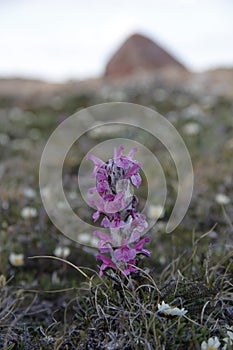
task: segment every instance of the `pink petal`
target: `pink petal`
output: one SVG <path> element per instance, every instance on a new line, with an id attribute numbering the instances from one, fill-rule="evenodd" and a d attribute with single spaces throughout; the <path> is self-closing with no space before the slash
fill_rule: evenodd
<path id="1" fill-rule="evenodd" d="M 141 251 L 143 249 L 143 245 L 146 243 L 150 242 L 150 238 L 148 237 L 146 237 L 142 239 L 134 245 L 134 249 L 138 250 L 136 251 Z"/>
<path id="2" fill-rule="evenodd" d="M 138 188 L 139 188 L 139 187 L 141 184 L 142 180 L 140 174 L 137 173 L 137 174 L 131 176 L 131 178 L 132 184 Z"/>
<path id="3" fill-rule="evenodd" d="M 105 227 L 106 228 L 110 227 L 110 223 L 109 219 L 105 216 L 101 222 L 101 226 Z"/>
<path id="4" fill-rule="evenodd" d="M 94 163 L 97 167 L 100 167 L 106 164 L 99 158 L 91 154 L 88 154 L 86 157 L 86 159 L 93 161 Z"/>
<path id="5" fill-rule="evenodd" d="M 116 266 L 112 260 L 106 256 L 101 254 L 97 254 L 96 256 L 96 260 L 102 260 L 103 263 L 110 266 Z"/>
<path id="6" fill-rule="evenodd" d="M 101 245 L 101 241 L 99 242 L 98 243 L 98 248 L 102 254 L 109 253 L 111 249 L 111 247 L 109 243 L 104 243 L 106 244 Z"/>
<path id="7" fill-rule="evenodd" d="M 133 232 L 131 234 L 130 238 L 129 243 L 133 243 L 138 242 L 140 238 L 140 234 L 137 230 L 133 230 Z"/>
<path id="8" fill-rule="evenodd" d="M 88 189 L 88 193 L 91 194 L 95 193 L 97 189 L 95 188 L 97 187 L 92 187 Z"/>
<path id="9" fill-rule="evenodd" d="M 95 222 L 99 219 L 100 213 L 101 212 L 97 211 L 93 214 L 92 218 L 93 217 L 94 222 Z"/>
<path id="10" fill-rule="evenodd" d="M 109 235 L 106 233 L 102 231 L 98 230 L 97 230 L 92 233 L 94 234 L 92 235 L 97 236 L 101 239 L 106 241 L 110 241 L 111 240 L 110 235 Z"/>
<path id="11" fill-rule="evenodd" d="M 111 247 L 110 243 L 112 243 L 112 239 L 109 235 L 104 232 L 97 230 L 93 232 L 94 237 L 95 236 L 97 236 L 101 239 L 98 242 L 98 247 L 101 253 L 105 253 L 109 252 Z"/>
<path id="12" fill-rule="evenodd" d="M 131 176 L 136 174 L 139 170 L 141 165 L 139 164 L 133 164 L 132 166 L 128 171 L 126 175 L 126 178 L 130 178 Z"/>
<path id="13" fill-rule="evenodd" d="M 124 207 L 124 193 L 122 192 L 118 192 L 115 197 L 113 201 L 107 202 L 105 204 L 105 212 L 108 213 L 115 213 L 123 209 Z"/>
<path id="14" fill-rule="evenodd" d="M 147 249 L 143 249 L 139 252 L 142 254 L 146 255 L 148 258 L 151 254 Z"/>
<path id="15" fill-rule="evenodd" d="M 121 157 L 115 160 L 115 163 L 116 165 L 125 169 L 129 169 L 127 168 L 129 167 L 131 163 L 131 159 L 130 161 L 127 157 L 124 156 L 121 156 Z"/>
<path id="16" fill-rule="evenodd" d="M 114 251 L 114 257 L 119 261 L 127 262 L 135 258 L 136 254 L 136 249 L 132 248 L 130 248 L 127 246 L 122 246 Z"/>
<path id="17" fill-rule="evenodd" d="M 117 153 L 117 158 L 120 158 L 122 155 L 122 151 L 124 150 L 124 146 L 122 145 L 120 145 L 118 150 Z"/>
<path id="18" fill-rule="evenodd" d="M 116 263 L 115 265 L 112 260 L 109 258 L 101 254 L 97 254 L 99 255 L 96 255 L 96 259 L 98 260 L 102 260 L 103 263 L 100 268 L 100 276 L 104 275 L 103 274 L 103 272 L 106 268 L 110 267 L 114 269 L 117 269 Z"/>
<path id="19" fill-rule="evenodd" d="M 129 261 L 127 265 L 126 270 L 125 268 L 122 272 L 126 275 L 128 275 L 132 272 L 134 272 L 138 270 L 137 267 L 131 266 L 136 264 L 136 260 L 135 259 L 130 261 Z"/>
<path id="20" fill-rule="evenodd" d="M 101 196 L 98 196 L 98 200 L 94 200 L 94 198 L 91 202 L 90 200 L 90 204 L 96 207 L 99 212 L 103 212 L 105 211 L 104 208 L 104 202 Z"/>
<path id="21" fill-rule="evenodd" d="M 132 158 L 137 151 L 137 147 L 133 147 L 128 154 L 128 157 L 132 159 Z"/>
<path id="22" fill-rule="evenodd" d="M 114 195 L 110 194 L 106 194 L 108 195 L 104 196 L 103 200 L 104 198 L 104 201 L 112 202 L 114 199 L 115 198 Z"/>
<path id="23" fill-rule="evenodd" d="M 146 220 L 144 215 L 142 214 L 140 214 L 136 213 L 135 218 L 132 223 L 132 227 L 137 230 L 137 231 L 142 232 L 148 227 L 148 224 Z"/>

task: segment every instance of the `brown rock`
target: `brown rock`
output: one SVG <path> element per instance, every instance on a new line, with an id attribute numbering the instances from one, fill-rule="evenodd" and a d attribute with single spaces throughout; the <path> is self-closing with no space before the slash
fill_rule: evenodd
<path id="1" fill-rule="evenodd" d="M 107 64 L 105 72 L 105 76 L 110 77 L 120 77 L 130 75 L 135 73 L 139 71 L 150 71 L 170 66 L 178 68 L 185 69 L 183 65 L 152 40 L 142 35 L 138 34 L 134 34 L 128 38 L 113 56 Z"/>

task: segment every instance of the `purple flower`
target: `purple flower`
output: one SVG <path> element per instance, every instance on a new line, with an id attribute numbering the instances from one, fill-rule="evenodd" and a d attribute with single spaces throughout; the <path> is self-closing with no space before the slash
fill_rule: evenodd
<path id="1" fill-rule="evenodd" d="M 103 263 L 100 268 L 100 276 L 104 275 L 103 274 L 103 271 L 107 268 L 111 267 L 112 268 L 115 270 L 117 269 L 117 267 L 115 263 L 109 258 L 101 254 L 97 254 L 99 255 L 96 255 L 96 259 L 98 260 L 102 260 Z"/>
<path id="2" fill-rule="evenodd" d="M 138 242 L 140 238 L 140 234 L 137 230 L 133 230 L 133 231 L 130 236 L 129 243 L 133 243 Z"/>
<path id="3" fill-rule="evenodd" d="M 122 227 L 126 226 L 126 222 L 122 221 L 119 214 L 117 213 L 115 213 L 112 221 L 111 221 L 105 216 L 101 222 L 101 226 L 105 227 L 106 228 L 122 228 Z"/>
<path id="4" fill-rule="evenodd" d="M 114 154 L 113 158 L 108 160 L 106 163 L 94 156 L 88 154 L 88 158 L 94 162 L 94 169 L 92 175 L 96 180 L 96 186 L 91 188 L 88 192 L 91 198 L 90 203 L 97 209 L 93 216 L 94 223 L 100 218 L 101 213 L 103 216 L 100 225 L 110 230 L 110 234 L 98 230 L 94 231 L 94 235 L 99 237 L 98 246 L 100 253 L 95 257 L 103 262 L 100 269 L 101 277 L 107 268 L 120 271 L 124 274 L 127 275 L 138 270 L 136 264 L 141 254 L 146 256 L 150 256 L 150 252 L 142 247 L 151 240 L 147 237 L 140 239 L 141 235 L 148 226 L 145 216 L 137 212 L 138 198 L 132 194 L 132 186 L 139 187 L 142 180 L 139 172 L 142 164 L 132 158 L 138 149 L 134 147 L 127 155 L 123 155 L 124 146 L 122 144 L 118 149 L 114 148 Z M 105 255 L 102 254 L 110 254 L 110 257 Z"/>
<path id="5" fill-rule="evenodd" d="M 113 196 L 117 194 L 116 187 L 118 181 L 131 178 L 131 181 L 134 186 L 139 187 L 141 180 L 139 173 L 141 167 L 140 163 L 132 159 L 132 155 L 133 156 L 137 149 L 133 148 L 129 153 L 128 156 L 123 156 L 122 152 L 125 146 L 121 145 L 118 150 L 114 148 L 114 157 L 105 163 L 94 155 L 88 155 L 86 158 L 93 161 L 95 166 L 93 171 L 92 176 L 96 178 L 97 183 L 96 185 L 96 189 L 101 196 L 112 194 Z"/>
<path id="6" fill-rule="evenodd" d="M 126 245 L 122 245 L 122 246 L 114 251 L 114 255 L 115 259 L 119 261 L 128 262 L 136 257 L 137 252 L 136 249 L 132 248 L 130 248 Z"/>
<path id="7" fill-rule="evenodd" d="M 132 223 L 132 227 L 138 231 L 142 233 L 148 226 L 148 224 L 146 220 L 146 218 L 143 214 L 139 214 L 137 212 L 134 216 L 134 219 Z"/>
<path id="8" fill-rule="evenodd" d="M 135 265 L 136 263 L 136 259 L 133 260 L 129 261 L 125 268 L 122 270 L 123 274 L 128 275 L 133 272 L 137 271 L 138 270 L 137 267 L 131 265 Z"/>
<path id="9" fill-rule="evenodd" d="M 124 156 L 122 153 L 123 149 L 124 151 L 124 147 L 125 146 L 121 145 L 118 150 L 118 152 L 116 148 L 114 150 L 114 156 L 113 160 L 116 164 L 118 166 L 126 169 L 130 166 L 134 164 L 136 164 L 140 165 L 140 163 L 132 159 L 133 155 L 137 152 L 137 148 L 135 147 L 129 152 L 127 156 Z"/>
<path id="10" fill-rule="evenodd" d="M 110 198 L 105 199 L 100 196 L 97 193 L 97 199 L 91 199 L 90 202 L 91 205 L 95 206 L 100 213 L 110 214 L 118 212 L 127 207 L 127 203 L 125 201 L 124 194 L 123 192 L 119 192 L 114 198 L 113 200 L 107 200 Z"/>
<path id="11" fill-rule="evenodd" d="M 96 188 L 99 194 L 102 196 L 109 193 L 109 185 L 107 180 L 101 180 L 103 181 L 99 181 L 97 184 Z"/>
<path id="12" fill-rule="evenodd" d="M 91 175 L 93 177 L 95 177 L 97 173 L 97 171 L 99 168 L 105 164 L 102 160 L 95 156 L 90 154 L 87 155 L 87 159 L 88 159 L 93 161 L 95 166 L 93 171 Z"/>
<path id="13" fill-rule="evenodd" d="M 110 201 L 106 201 L 104 207 L 105 207 L 105 211 L 107 214 L 111 213 L 115 213 L 119 211 L 120 211 L 126 207 L 126 201 L 125 203 L 124 193 L 122 192 L 118 192 L 120 193 L 117 193 L 114 199 L 115 200 Z"/>
<path id="14" fill-rule="evenodd" d="M 109 218 L 105 216 L 101 222 L 101 226 L 103 226 L 105 228 L 109 228 L 110 226 L 110 222 Z"/>
<path id="15" fill-rule="evenodd" d="M 100 276 L 103 276 L 104 271 L 108 268 L 112 268 L 114 270 L 120 270 L 123 274 L 128 275 L 133 272 L 137 271 L 137 267 L 133 266 L 134 265 L 136 264 L 136 259 L 133 259 L 121 267 L 116 265 L 110 258 L 103 255 L 103 254 L 99 254 L 95 256 L 97 260 L 102 260 L 103 263 L 102 264 L 100 267 Z"/>
<path id="16" fill-rule="evenodd" d="M 142 180 L 140 174 L 137 173 L 131 176 L 131 178 L 132 184 L 138 188 L 139 188 L 140 185 Z"/>
<path id="17" fill-rule="evenodd" d="M 143 248 L 144 243 L 146 243 L 150 242 L 150 238 L 148 237 L 144 237 L 146 238 L 143 238 L 138 242 L 134 245 L 134 249 L 136 249 L 137 253 L 140 253 L 146 255 L 146 256 L 150 256 L 150 252 L 147 250 Z"/>
<path id="18" fill-rule="evenodd" d="M 97 230 L 92 234 L 95 236 L 97 236 L 101 239 L 98 242 L 98 247 L 101 253 L 105 253 L 110 251 L 112 242 L 112 238 L 107 234 L 101 231 Z"/>
<path id="19" fill-rule="evenodd" d="M 143 254 L 147 256 L 150 256 L 150 252 L 147 250 L 143 248 L 143 245 L 151 240 L 149 237 L 146 237 L 137 242 L 133 247 L 129 247 L 126 243 L 128 243 L 127 240 L 122 244 L 120 248 L 117 248 L 114 252 L 114 257 L 117 261 L 128 262 L 136 257 L 137 254 Z"/>
<path id="20" fill-rule="evenodd" d="M 101 212 L 97 211 L 93 214 L 92 218 L 93 217 L 94 222 L 95 222 L 99 219 L 100 213 Z"/>

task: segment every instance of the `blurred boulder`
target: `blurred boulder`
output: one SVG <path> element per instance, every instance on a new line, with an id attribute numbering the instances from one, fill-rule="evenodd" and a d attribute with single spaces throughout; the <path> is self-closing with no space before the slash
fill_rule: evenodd
<path id="1" fill-rule="evenodd" d="M 156 43 L 147 37 L 140 34 L 134 34 L 128 38 L 112 57 L 107 64 L 105 71 L 105 77 L 121 77 L 133 74 L 140 71 L 151 71 L 166 67 L 170 67 L 179 68 L 185 70 L 186 68 L 176 59 L 170 54 L 162 48 Z"/>

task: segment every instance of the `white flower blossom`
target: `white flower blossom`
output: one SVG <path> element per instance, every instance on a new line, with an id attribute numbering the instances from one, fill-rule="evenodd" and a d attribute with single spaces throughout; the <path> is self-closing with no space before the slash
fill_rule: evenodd
<path id="1" fill-rule="evenodd" d="M 35 208 L 31 207 L 24 207 L 21 212 L 21 216 L 25 219 L 35 218 L 37 215 L 37 210 Z"/>
<path id="2" fill-rule="evenodd" d="M 70 254 L 70 249 L 69 247 L 65 247 L 57 246 L 54 251 L 54 255 L 57 257 L 62 258 L 67 258 Z"/>
<path id="3" fill-rule="evenodd" d="M 215 200 L 218 204 L 222 205 L 226 205 L 230 203 L 230 198 L 224 194 L 220 193 L 219 193 L 215 196 Z"/>
<path id="4" fill-rule="evenodd" d="M 148 211 L 148 217 L 152 219 L 156 219 L 161 218 L 163 217 L 165 213 L 164 208 L 162 205 L 150 205 Z"/>
<path id="5" fill-rule="evenodd" d="M 208 342 L 204 341 L 201 344 L 201 350 L 215 350 L 219 349 L 220 345 L 221 345 L 219 341 L 218 337 L 214 336 L 216 337 L 212 337 L 208 339 Z"/>
<path id="6" fill-rule="evenodd" d="M 191 136 L 199 134 L 200 130 L 200 125 L 198 123 L 194 122 L 190 122 L 186 123 L 183 127 L 183 131 L 186 135 L 190 135 Z"/>
<path id="7" fill-rule="evenodd" d="M 158 311 L 166 315 L 177 316 L 184 316 L 188 311 L 183 308 L 181 309 L 177 307 L 173 307 L 168 304 L 167 304 L 163 301 L 162 300 L 162 304 L 158 304 Z"/>
<path id="8" fill-rule="evenodd" d="M 12 265 L 16 267 L 21 266 L 24 264 L 24 254 L 20 253 L 22 254 L 17 254 L 12 252 L 9 257 L 9 260 L 11 264 Z"/>
<path id="9" fill-rule="evenodd" d="M 23 194 L 26 198 L 33 199 L 36 197 L 36 192 L 33 188 L 27 187 L 23 189 Z"/>
<path id="10" fill-rule="evenodd" d="M 80 233 L 78 236 L 78 242 L 81 244 L 90 244 L 91 239 L 92 241 L 92 236 L 90 234 L 83 232 L 84 233 Z"/>

